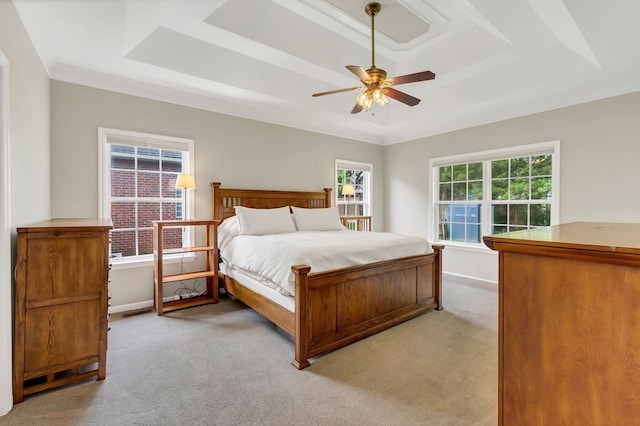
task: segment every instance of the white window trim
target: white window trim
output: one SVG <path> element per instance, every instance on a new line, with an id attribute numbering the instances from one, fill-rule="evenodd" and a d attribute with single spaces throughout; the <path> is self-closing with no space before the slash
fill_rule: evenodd
<path id="1" fill-rule="evenodd" d="M 11 258 L 10 240 L 11 232 L 11 224 L 9 204 L 10 200 L 10 173 L 9 146 L 10 134 L 9 129 L 10 121 L 9 117 L 10 97 L 9 60 L 0 49 L 0 209 L 0 270 L 2 274 L 0 278 L 0 408 L 0 416 L 7 414 L 11 409 L 13 405 L 12 374 L 12 350 L 13 346 L 12 329 L 12 311 Z"/>
<path id="2" fill-rule="evenodd" d="M 373 178 L 373 164 L 348 160 L 335 159 L 335 164 L 333 177 L 334 183 L 334 205 L 347 204 L 339 201 L 339 195 L 337 179 L 337 173 L 338 169 L 347 169 L 360 170 L 369 172 L 367 182 L 366 181 L 367 193 L 365 194 L 366 200 L 362 203 L 349 202 L 349 205 L 356 204 L 366 204 L 368 207 L 368 216 L 373 216 L 373 190 L 372 186 Z"/>
<path id="3" fill-rule="evenodd" d="M 429 159 L 429 166 L 431 181 L 428 199 L 430 208 L 428 214 L 428 240 L 448 246 L 455 246 L 463 248 L 471 248 L 489 250 L 483 243 L 468 243 L 438 240 L 438 235 L 435 211 L 438 191 L 437 185 L 438 181 L 437 170 L 439 166 L 458 163 L 468 163 L 498 159 L 512 158 L 522 156 L 544 154 L 553 154 L 552 170 L 553 188 L 553 197 L 551 203 L 551 217 L 550 222 L 551 226 L 559 224 L 560 220 L 559 202 L 560 198 L 560 140 L 551 141 L 476 152 Z M 490 228 L 490 214 L 483 213 L 481 220 L 481 232 Z M 491 194 L 490 182 L 484 178 L 483 194 Z M 482 199 L 482 204 L 491 201 Z M 487 176 L 486 168 L 483 176 Z"/>
<path id="4" fill-rule="evenodd" d="M 98 127 L 98 171 L 99 177 L 98 200 L 98 212 L 100 218 L 110 218 L 110 208 L 105 194 L 110 194 L 110 180 L 106 178 L 105 172 L 110 168 L 109 144 L 119 140 L 129 145 L 146 146 L 152 145 L 159 148 L 180 150 L 185 152 L 187 156 L 187 168 L 182 173 L 193 173 L 194 167 L 194 151 L 195 141 L 190 139 L 108 128 Z M 142 267 L 153 265 L 153 254 L 144 255 L 122 258 L 111 258 L 113 269 L 124 269 Z M 195 194 L 190 194 L 185 190 L 185 210 L 183 214 L 185 220 L 194 218 L 195 209 Z M 185 261 L 191 261 L 195 260 L 195 254 L 184 255 L 172 255 L 164 257 L 166 263 L 177 263 Z M 193 227 L 186 227 L 183 237 L 184 246 L 190 246 L 193 239 Z"/>

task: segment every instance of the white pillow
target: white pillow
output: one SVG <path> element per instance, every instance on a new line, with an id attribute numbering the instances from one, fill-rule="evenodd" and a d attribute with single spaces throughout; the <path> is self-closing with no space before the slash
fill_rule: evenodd
<path id="1" fill-rule="evenodd" d="M 257 209 L 238 206 L 234 207 L 237 216 L 241 235 L 258 235 L 296 232 L 296 228 L 290 214 L 289 207 L 276 208 L 270 209 Z"/>
<path id="2" fill-rule="evenodd" d="M 337 207 L 321 208 L 304 208 L 292 207 L 295 221 L 298 231 L 335 231 L 345 229 L 340 220 L 339 213 Z"/>
<path id="3" fill-rule="evenodd" d="M 240 234 L 238 219 L 235 215 L 224 220 L 218 227 L 218 246 L 222 251 L 226 246 L 232 239 Z"/>

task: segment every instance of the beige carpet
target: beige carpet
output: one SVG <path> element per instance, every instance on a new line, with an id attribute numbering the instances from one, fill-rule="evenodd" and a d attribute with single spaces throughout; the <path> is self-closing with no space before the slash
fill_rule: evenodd
<path id="1" fill-rule="evenodd" d="M 494 425 L 497 421 L 497 294 L 495 285 L 447 277 L 444 286 L 444 311 L 429 313 L 335 352 L 313 359 L 310 368 L 298 372 L 292 365 L 293 347 L 290 337 L 241 303 L 223 297 L 221 303 L 183 310 L 160 317 L 150 313 L 114 320 L 109 335 L 107 378 L 100 382 L 92 380 L 28 397 L 0 420 L 0 425 L 383 425 Z"/>

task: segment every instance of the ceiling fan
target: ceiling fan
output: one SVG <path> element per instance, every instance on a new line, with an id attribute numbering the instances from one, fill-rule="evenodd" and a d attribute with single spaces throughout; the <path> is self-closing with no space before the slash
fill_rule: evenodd
<path id="1" fill-rule="evenodd" d="M 370 68 L 366 70 L 359 66 L 351 65 L 345 67 L 357 76 L 364 85 L 348 88 L 312 94 L 315 97 L 344 92 L 364 89 L 366 90 L 356 97 L 356 103 L 350 113 L 355 114 L 363 110 L 369 111 L 374 101 L 381 106 L 385 106 L 389 101 L 388 97 L 399 101 L 409 106 L 416 106 L 421 100 L 389 86 L 435 79 L 435 74 L 430 71 L 426 71 L 395 77 L 387 78 L 386 71 L 375 66 L 374 21 L 375 16 L 379 13 L 382 7 L 379 3 L 370 3 L 365 7 L 365 11 L 371 18 L 371 38 L 372 64 Z"/>

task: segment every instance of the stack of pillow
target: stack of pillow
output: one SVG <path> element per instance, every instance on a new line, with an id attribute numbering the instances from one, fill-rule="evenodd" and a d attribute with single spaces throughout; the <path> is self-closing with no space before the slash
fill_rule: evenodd
<path id="1" fill-rule="evenodd" d="M 338 209 L 336 207 L 324 208 L 311 208 L 287 207 L 267 209 L 258 209 L 236 206 L 235 209 L 240 235 L 259 235 L 283 233 L 302 231 L 336 231 L 345 229 L 340 220 Z"/>

